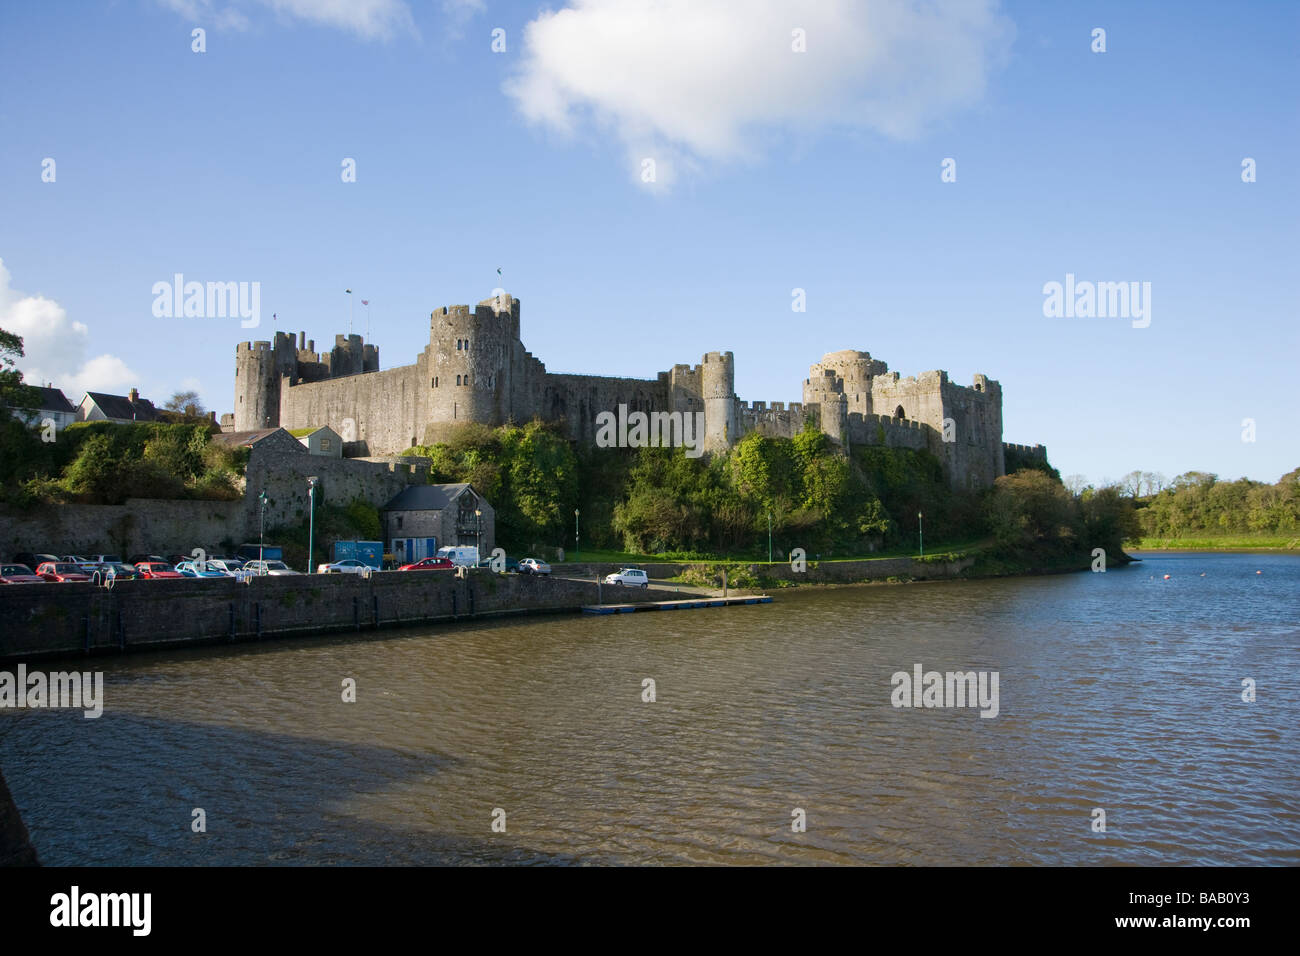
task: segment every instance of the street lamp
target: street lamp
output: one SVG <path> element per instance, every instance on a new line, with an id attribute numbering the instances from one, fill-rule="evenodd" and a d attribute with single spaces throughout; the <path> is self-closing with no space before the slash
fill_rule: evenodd
<path id="1" fill-rule="evenodd" d="M 918 532 L 919 554 L 920 558 L 924 556 L 923 545 L 923 516 L 922 512 L 918 511 Z"/>
<path id="2" fill-rule="evenodd" d="M 769 509 L 767 514 L 768 522 L 769 552 L 769 559 L 768 563 L 772 564 L 772 527 L 771 518 L 772 520 L 771 510 Z"/>
<path id="3" fill-rule="evenodd" d="M 575 561 L 580 561 L 580 542 L 579 509 L 575 508 L 574 512 L 575 518 Z"/>
<path id="4" fill-rule="evenodd" d="M 259 495 L 258 499 L 260 506 L 259 548 L 259 562 L 264 560 L 263 546 L 264 542 L 264 531 L 265 513 L 268 502 L 268 498 L 264 490 Z"/>
<path id="5" fill-rule="evenodd" d="M 479 553 L 479 560 L 482 560 L 481 533 L 481 517 L 482 513 L 481 509 L 476 508 L 475 512 L 476 518 L 476 548 Z"/>
<path id="6" fill-rule="evenodd" d="M 309 534 L 308 563 L 307 574 L 312 573 L 312 569 L 314 534 L 314 492 L 319 479 L 315 475 L 307 478 L 309 487 Z"/>

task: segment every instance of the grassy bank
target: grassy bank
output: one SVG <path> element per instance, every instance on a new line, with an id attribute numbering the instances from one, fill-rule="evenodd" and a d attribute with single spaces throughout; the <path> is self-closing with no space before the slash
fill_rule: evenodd
<path id="1" fill-rule="evenodd" d="M 1271 534 L 1259 535 L 1232 535 L 1184 537 L 1144 537 L 1126 542 L 1125 547 L 1132 550 L 1187 550 L 1191 551 L 1244 550 L 1300 551 L 1300 536 Z"/>

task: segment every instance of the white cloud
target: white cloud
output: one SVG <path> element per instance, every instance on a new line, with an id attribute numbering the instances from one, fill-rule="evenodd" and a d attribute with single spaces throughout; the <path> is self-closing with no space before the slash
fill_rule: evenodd
<path id="1" fill-rule="evenodd" d="M 408 6 L 403 0 L 232 0 L 224 4 L 216 0 L 157 0 L 164 6 L 193 21 L 196 26 L 211 25 L 218 29 L 247 30 L 251 21 L 245 9 L 256 4 L 269 8 L 286 20 L 299 20 L 350 32 L 364 39 L 388 39 L 401 30 L 415 34 L 416 28 Z"/>
<path id="2" fill-rule="evenodd" d="M 16 361 L 28 384 L 40 385 L 50 382 L 63 391 L 75 405 L 87 390 L 118 392 L 138 384 L 138 377 L 120 358 L 107 354 L 85 360 L 89 329 L 82 323 L 70 320 L 64 308 L 55 301 L 39 295 L 25 295 L 11 287 L 9 273 L 0 258 L 0 327 L 23 338 L 25 357 Z"/>
<path id="3" fill-rule="evenodd" d="M 811 134 L 833 127 L 873 130 L 891 138 L 911 138 L 936 118 L 981 99 L 989 74 L 1004 57 L 1014 30 L 991 0 L 826 0 L 813 4 L 796 0 L 571 0 L 565 9 L 544 12 L 526 26 L 520 67 L 503 87 L 527 120 L 565 134 L 575 134 L 588 124 L 619 137 L 638 181 L 643 157 L 655 157 L 658 167 L 671 166 L 758 158 L 776 134 Z M 794 30 L 804 30 L 806 52 L 793 52 Z"/>

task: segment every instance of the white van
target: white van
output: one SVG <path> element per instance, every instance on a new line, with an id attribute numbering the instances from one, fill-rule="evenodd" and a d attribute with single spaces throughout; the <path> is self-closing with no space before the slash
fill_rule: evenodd
<path id="1" fill-rule="evenodd" d="M 436 557 L 449 559 L 455 566 L 472 567 L 477 567 L 479 563 L 479 550 L 477 546 L 446 546 L 438 549 Z"/>

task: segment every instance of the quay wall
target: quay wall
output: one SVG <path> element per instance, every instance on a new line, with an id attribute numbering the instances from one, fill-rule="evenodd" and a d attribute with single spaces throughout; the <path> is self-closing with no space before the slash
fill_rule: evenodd
<path id="1" fill-rule="evenodd" d="M 599 588 L 594 582 L 516 575 L 499 575 L 483 569 L 461 578 L 450 572 L 376 572 L 366 579 L 356 575 L 267 576 L 240 582 L 232 578 L 121 581 L 110 589 L 86 584 L 14 585 L 0 588 L 0 660 L 244 641 L 334 631 L 364 631 L 432 622 L 523 613 L 570 611 L 603 600 L 627 603 L 663 599 L 655 590 Z"/>

